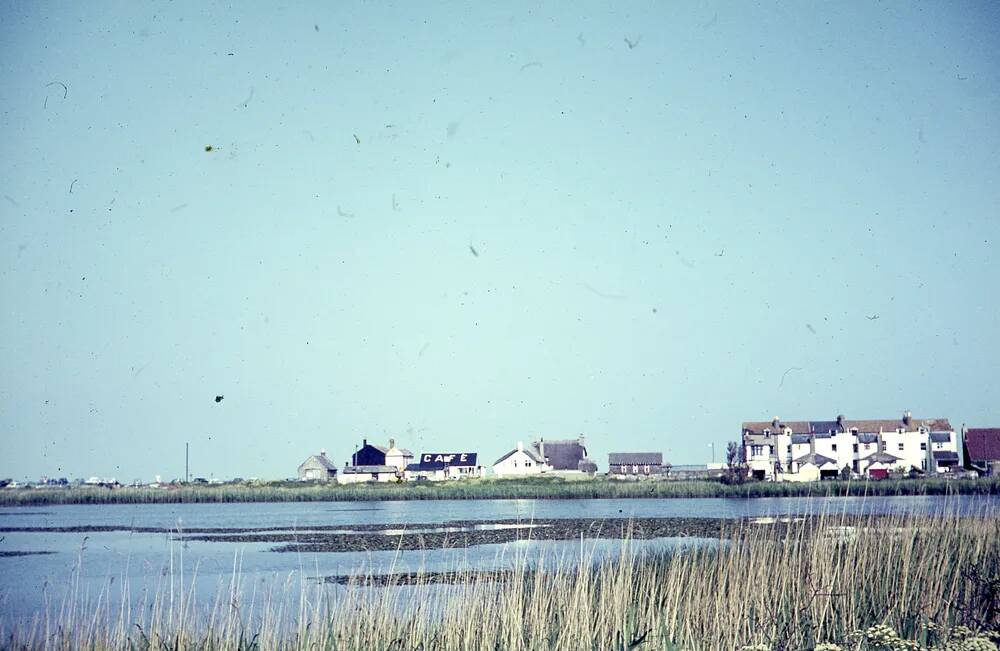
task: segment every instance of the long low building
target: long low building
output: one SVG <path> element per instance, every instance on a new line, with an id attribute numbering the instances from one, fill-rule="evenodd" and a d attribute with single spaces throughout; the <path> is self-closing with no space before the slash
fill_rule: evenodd
<path id="1" fill-rule="evenodd" d="M 419 458 L 419 462 L 408 464 L 405 469 L 405 479 L 410 480 L 422 480 L 439 481 L 451 479 L 474 478 L 482 475 L 482 468 L 477 465 L 477 453 L 422 453 Z"/>
<path id="2" fill-rule="evenodd" d="M 403 474 L 398 467 L 389 465 L 361 465 L 359 466 L 347 466 L 340 472 L 339 481 L 342 484 L 374 482 L 393 482 L 402 480 Z"/>
<path id="3" fill-rule="evenodd" d="M 664 468 L 662 452 L 614 452 L 609 454 L 609 466 L 608 475 L 612 477 L 629 478 L 655 476 L 664 474 L 669 467 Z"/>

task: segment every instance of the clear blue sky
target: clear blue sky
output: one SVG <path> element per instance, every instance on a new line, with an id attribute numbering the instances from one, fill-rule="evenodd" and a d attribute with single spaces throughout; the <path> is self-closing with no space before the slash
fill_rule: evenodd
<path id="1" fill-rule="evenodd" d="M 326 3 L 284 6 L 4 1 L 0 16 L 0 476 L 182 476 L 184 441 L 191 441 L 193 475 L 284 477 L 321 447 L 341 466 L 361 438 L 397 441 L 415 451 L 477 451 L 488 464 L 521 439 L 587 436 L 592 456 L 605 468 L 609 450 L 662 450 L 673 463 L 705 462 L 750 419 L 852 417 L 949 417 L 954 425 L 999 425 L 1000 239 L 1000 6 L 994 3 L 614 3 Z"/>

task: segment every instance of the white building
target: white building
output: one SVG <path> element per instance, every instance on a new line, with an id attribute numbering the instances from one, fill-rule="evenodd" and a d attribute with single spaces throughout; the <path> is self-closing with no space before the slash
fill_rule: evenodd
<path id="1" fill-rule="evenodd" d="M 535 447 L 526 448 L 520 440 L 516 448 L 498 459 L 493 465 L 493 474 L 499 477 L 513 477 L 531 475 L 539 475 L 552 469 L 545 463 L 544 458 Z"/>
<path id="2" fill-rule="evenodd" d="M 396 467 L 402 473 L 413 460 L 414 456 L 412 452 L 406 449 L 402 449 L 397 447 L 394 439 L 390 438 L 388 448 L 385 452 L 385 465 Z"/>
<path id="3" fill-rule="evenodd" d="M 402 473 L 396 466 L 384 465 L 364 465 L 360 466 L 347 466 L 340 472 L 339 479 L 339 483 L 346 484 L 372 482 L 378 483 L 393 482 L 400 481 L 402 477 Z"/>
<path id="4" fill-rule="evenodd" d="M 783 421 L 776 417 L 769 422 L 744 422 L 742 431 L 745 459 L 753 477 L 759 479 L 794 481 L 805 480 L 797 474 L 802 472 L 808 457 L 815 461 L 815 454 L 824 459 L 820 467 L 820 478 L 830 478 L 846 474 L 882 477 L 889 473 L 920 472 L 946 472 L 958 466 L 958 438 L 947 419 L 914 419 L 908 411 L 898 420 L 848 420 L 842 415 L 831 421 Z"/>

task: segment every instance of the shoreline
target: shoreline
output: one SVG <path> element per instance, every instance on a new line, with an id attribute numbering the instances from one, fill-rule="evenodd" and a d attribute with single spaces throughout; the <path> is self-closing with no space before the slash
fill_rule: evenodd
<path id="1" fill-rule="evenodd" d="M 432 484 L 418 483 L 355 484 L 347 485 L 289 482 L 253 484 L 227 484 L 216 486 L 181 486 L 169 488 L 105 488 L 85 487 L 14 489 L 0 490 L 0 507 L 31 507 L 67 504 L 248 503 L 381 501 L 544 499 L 646 499 L 824 497 L 980 495 L 1000 495 L 1000 478 L 990 478 L 949 480 L 936 478 L 871 481 L 829 481 L 806 483 L 749 482 L 738 485 L 699 480 L 656 480 L 630 481 L 599 479 L 569 481 L 558 479 L 480 479 L 451 481 Z"/>

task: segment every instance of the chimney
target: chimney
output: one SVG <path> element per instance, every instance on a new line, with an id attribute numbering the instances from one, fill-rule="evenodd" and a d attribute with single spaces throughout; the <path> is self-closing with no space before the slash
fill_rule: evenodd
<path id="1" fill-rule="evenodd" d="M 911 412 L 907 410 L 908 411 L 904 411 L 902 420 L 903 424 L 907 426 L 908 427 L 911 423 L 912 415 L 911 417 Z"/>
<path id="2" fill-rule="evenodd" d="M 326 452 L 325 448 L 323 449 L 321 449 L 320 456 L 325 457 L 326 457 Z"/>
<path id="3" fill-rule="evenodd" d="M 772 420 L 772 428 L 773 428 L 777 429 L 780 423 L 780 421 L 779 417 L 775 416 L 774 416 Z"/>
<path id="4" fill-rule="evenodd" d="M 843 414 L 839 414 L 836 419 L 838 426 L 843 427 L 844 422 L 845 418 Z"/>
<path id="5" fill-rule="evenodd" d="M 517 451 L 519 452 L 523 452 L 523 443 L 522 441 L 518 441 L 517 444 Z"/>
<path id="6" fill-rule="evenodd" d="M 389 441 L 389 448 L 391 449 L 395 447 L 395 443 L 394 438 L 390 438 Z"/>
<path id="7" fill-rule="evenodd" d="M 367 443 L 367 439 L 363 439 L 363 447 L 368 445 Z"/>

